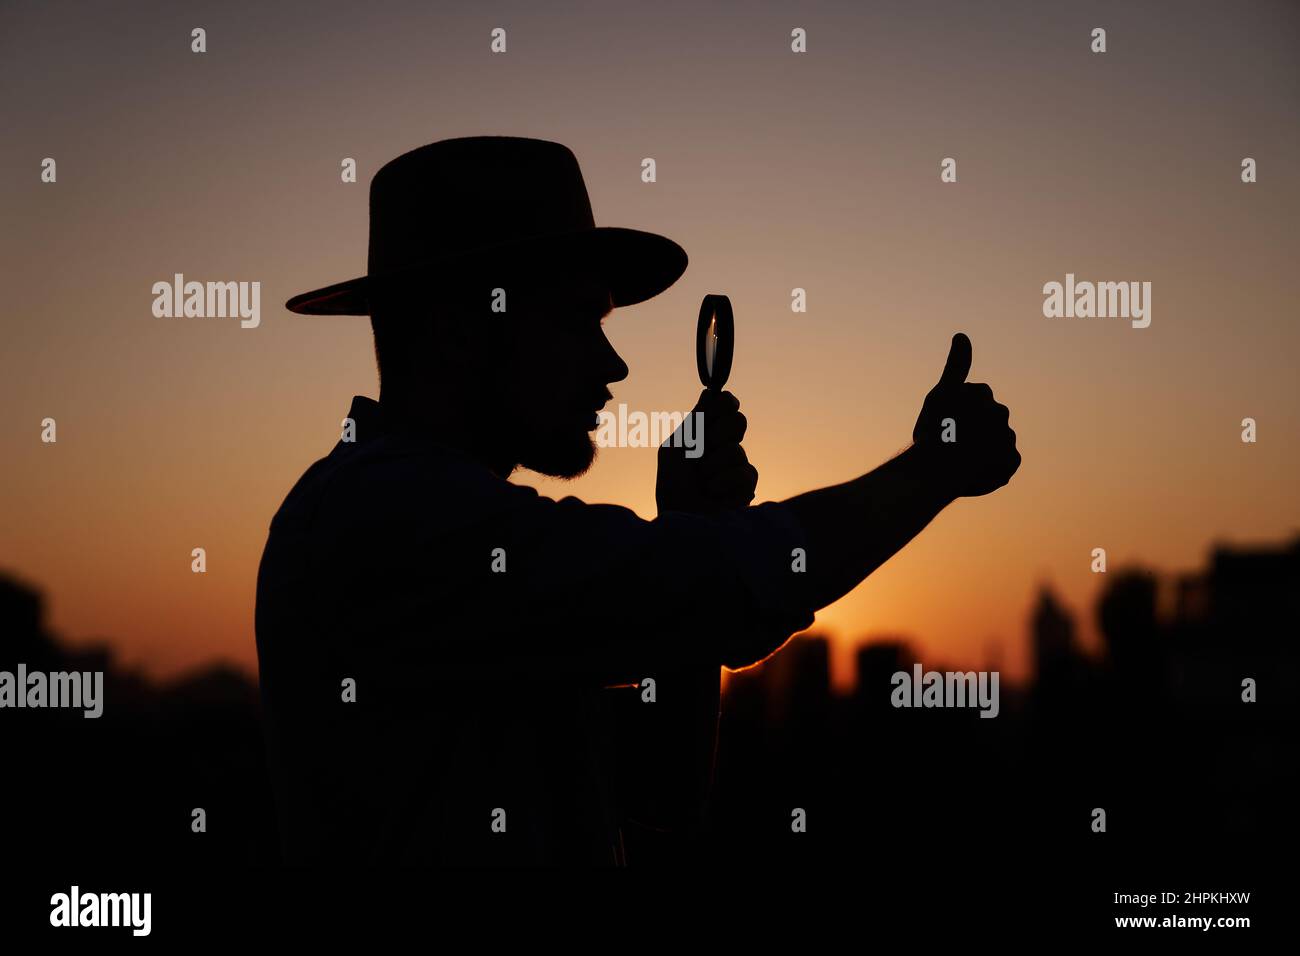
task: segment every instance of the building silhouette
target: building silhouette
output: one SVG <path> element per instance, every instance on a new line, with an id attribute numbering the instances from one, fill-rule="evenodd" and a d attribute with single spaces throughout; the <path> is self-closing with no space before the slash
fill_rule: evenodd
<path id="1" fill-rule="evenodd" d="M 690 859 L 729 864 L 837 865 L 854 860 L 921 859 L 958 850 L 972 859 L 1037 859 L 1056 854 L 1084 872 L 1114 867 L 1123 854 L 1232 853 L 1234 848 L 1294 842 L 1297 782 L 1291 702 L 1296 699 L 1296 636 L 1300 622 L 1300 541 L 1270 548 L 1213 548 L 1206 569 L 1165 579 L 1137 567 L 1107 574 L 1094 609 L 1104 644 L 1096 657 L 1079 649 L 1073 616 L 1047 586 L 1039 590 L 1029 617 L 1034 675 L 1023 687 L 1001 683 L 1000 715 L 989 721 L 973 710 L 894 708 L 890 677 L 918 660 L 905 639 L 894 634 L 865 644 L 856 652 L 857 681 L 851 694 L 836 694 L 830 682 L 830 641 L 820 634 L 802 635 L 760 666 L 730 675 L 725 686 L 713 796 L 703 834 L 641 859 L 668 865 Z M 52 854 L 70 864 L 108 859 L 198 864 L 275 864 L 278 860 L 255 682 L 240 671 L 215 666 L 164 684 L 118 664 L 106 644 L 72 650 L 46 631 L 40 592 L 11 577 L 0 576 L 0 670 L 103 670 L 106 702 L 103 718 L 86 721 L 80 711 L 10 710 L 0 715 L 0 729 L 10 767 L 17 768 L 5 795 L 9 852 Z M 1098 842 L 1089 821 L 1098 806 L 1107 810 L 1106 843 Z M 192 832 L 193 809 L 206 811 L 207 833 Z M 808 821 L 805 833 L 791 827 L 800 810 Z M 1243 701 L 1247 681 L 1254 681 L 1255 702 Z M 925 669 L 955 669 L 927 659 Z"/>

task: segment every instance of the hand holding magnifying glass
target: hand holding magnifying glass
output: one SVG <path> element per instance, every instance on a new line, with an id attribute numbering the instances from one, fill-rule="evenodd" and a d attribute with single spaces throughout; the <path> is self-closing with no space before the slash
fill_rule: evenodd
<path id="1" fill-rule="evenodd" d="M 660 511 L 670 510 L 707 513 L 746 507 L 754 498 L 758 473 L 749 462 L 741 444 L 747 424 L 735 396 L 722 390 L 730 374 L 734 348 L 734 318 L 730 301 L 725 295 L 706 295 L 701 305 L 696 334 L 696 366 L 705 389 L 679 433 L 689 426 L 692 442 L 665 443 L 660 450 L 656 496 Z"/>

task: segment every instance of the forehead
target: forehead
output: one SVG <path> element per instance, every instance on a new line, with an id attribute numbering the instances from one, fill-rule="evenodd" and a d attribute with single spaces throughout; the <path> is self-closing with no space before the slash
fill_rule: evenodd
<path id="1" fill-rule="evenodd" d="M 604 280 L 594 275 L 574 275 L 531 283 L 524 289 L 521 297 L 525 307 L 542 309 L 589 312 L 605 315 L 612 309 L 611 291 Z"/>

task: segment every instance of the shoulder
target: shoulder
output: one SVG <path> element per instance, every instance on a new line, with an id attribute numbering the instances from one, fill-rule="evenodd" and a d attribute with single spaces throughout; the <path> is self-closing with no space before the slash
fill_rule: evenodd
<path id="1" fill-rule="evenodd" d="M 323 471 L 318 493 L 322 510 L 373 521 L 395 514 L 409 517 L 438 518 L 451 522 L 480 515 L 536 506 L 541 496 L 533 489 L 506 481 L 481 464 L 450 448 L 386 435 L 353 449 L 337 448 L 330 458 L 336 459 L 333 466 Z"/>

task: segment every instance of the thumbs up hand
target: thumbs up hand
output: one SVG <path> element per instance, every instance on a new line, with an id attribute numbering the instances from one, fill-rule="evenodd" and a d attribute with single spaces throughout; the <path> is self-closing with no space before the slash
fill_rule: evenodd
<path id="1" fill-rule="evenodd" d="M 1016 436 L 1009 426 L 1009 409 L 995 401 L 992 390 L 987 384 L 966 382 L 972 359 L 972 345 L 966 334 L 958 333 L 953 337 L 947 361 L 939 381 L 926 396 L 913 433 L 914 448 L 933 470 L 935 479 L 954 497 L 986 495 L 1006 484 L 1019 467 L 1022 458 L 1015 447 Z"/>

